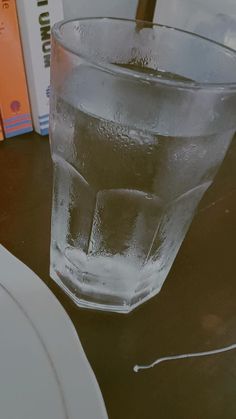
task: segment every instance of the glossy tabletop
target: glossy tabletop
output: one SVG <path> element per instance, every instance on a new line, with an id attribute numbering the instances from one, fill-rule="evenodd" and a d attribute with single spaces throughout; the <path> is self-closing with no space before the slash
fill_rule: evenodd
<path id="1" fill-rule="evenodd" d="M 191 358 L 163 363 L 151 369 L 137 373 L 133 371 L 134 365 L 150 363 L 160 356 L 210 350 L 236 343 L 236 139 L 232 144 L 214 183 L 201 202 L 198 211 L 164 286 L 159 294 L 129 315 L 123 315 L 84 310 L 77 308 L 49 277 L 50 218 L 52 185 L 52 168 L 48 140 L 34 133 L 5 141 L 0 144 L 0 243 L 35 271 L 50 288 L 67 311 L 76 328 L 85 351 L 99 382 L 110 419 L 224 419 L 236 419 L 236 350 L 217 355 L 201 358 Z"/>

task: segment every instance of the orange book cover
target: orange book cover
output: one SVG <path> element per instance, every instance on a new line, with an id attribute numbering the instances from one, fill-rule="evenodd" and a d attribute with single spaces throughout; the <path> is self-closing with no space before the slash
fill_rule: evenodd
<path id="1" fill-rule="evenodd" d="M 1 142 L 4 138 L 2 126 L 1 119 L 0 117 L 0 140 Z"/>
<path id="2" fill-rule="evenodd" d="M 2 121 L 4 133 L 6 138 L 9 138 L 23 133 L 32 131 L 32 124 L 25 73 L 20 37 L 17 14 L 16 4 L 16 0 L 0 0 L 0 48 L 1 54 L 0 77 L 0 102 Z"/>

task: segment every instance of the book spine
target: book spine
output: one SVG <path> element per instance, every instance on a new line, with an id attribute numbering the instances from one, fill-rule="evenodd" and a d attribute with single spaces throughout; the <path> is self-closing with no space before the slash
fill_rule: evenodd
<path id="1" fill-rule="evenodd" d="M 0 77 L 0 90 L 1 112 L 3 128 L 5 137 L 8 138 L 21 134 L 32 131 L 32 125 L 25 73 L 17 15 L 16 4 L 15 0 L 2 0 L 0 3 L 0 40 L 1 54 Z"/>
<path id="2" fill-rule="evenodd" d="M 51 43 L 51 28 L 54 23 L 63 19 L 63 0 L 17 0 L 17 6 L 20 25 L 21 36 L 25 61 L 26 72 L 29 90 L 34 127 L 37 132 L 42 135 L 47 135 L 49 130 L 49 106 L 50 84 L 50 65 Z"/>

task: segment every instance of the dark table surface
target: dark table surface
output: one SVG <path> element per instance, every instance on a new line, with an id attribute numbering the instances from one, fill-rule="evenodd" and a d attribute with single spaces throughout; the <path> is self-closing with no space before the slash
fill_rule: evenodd
<path id="1" fill-rule="evenodd" d="M 236 419 L 236 350 L 213 356 L 166 362 L 152 369 L 137 373 L 132 372 L 135 363 L 149 363 L 161 356 L 188 352 L 205 351 L 236 343 L 236 141 L 234 140 L 214 184 L 205 196 L 162 290 L 158 295 L 130 314 L 123 315 L 90 311 L 77 308 L 49 277 L 49 253 L 52 170 L 48 140 L 35 134 L 30 134 L 2 142 L 0 149 L 0 241 L 4 246 L 36 272 L 50 288 L 64 307 L 75 325 L 85 351 L 100 384 L 110 419 L 203 419 Z"/>

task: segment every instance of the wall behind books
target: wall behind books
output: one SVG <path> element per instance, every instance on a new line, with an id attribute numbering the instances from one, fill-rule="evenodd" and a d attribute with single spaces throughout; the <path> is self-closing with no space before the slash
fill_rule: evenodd
<path id="1" fill-rule="evenodd" d="M 74 17 L 110 16 L 111 17 L 134 18 L 136 11 L 138 0 L 64 0 L 64 12 L 65 18 Z"/>
<path id="2" fill-rule="evenodd" d="M 232 48 L 236 49 L 236 0 L 157 0 L 156 12 L 153 21 L 195 32 L 208 37 L 224 44 Z M 66 18 L 73 17 L 106 16 L 111 16 L 127 18 L 135 18 L 138 0 L 64 0 L 64 13 Z"/>
<path id="3" fill-rule="evenodd" d="M 236 50 L 236 0 L 157 0 L 157 5 L 154 20 L 164 24 L 180 28 L 200 34 L 230 47 Z"/>

